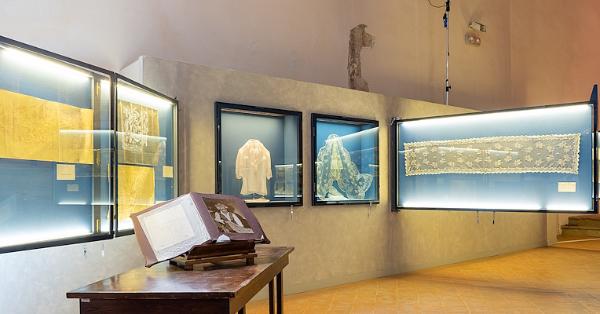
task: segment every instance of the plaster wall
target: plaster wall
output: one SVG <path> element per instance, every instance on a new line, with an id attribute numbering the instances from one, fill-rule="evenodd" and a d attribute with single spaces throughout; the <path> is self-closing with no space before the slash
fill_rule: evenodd
<path id="1" fill-rule="evenodd" d="M 143 57 L 125 71 L 141 74 L 143 82 L 179 99 L 182 128 L 182 173 L 184 191 L 214 192 L 214 152 L 210 148 L 214 147 L 214 101 L 222 101 L 303 111 L 304 165 L 310 163 L 310 128 L 309 113 L 314 112 L 353 116 L 378 120 L 380 124 L 380 146 L 381 203 L 376 205 L 334 206 L 310 206 L 310 168 L 305 166 L 304 185 L 305 206 L 295 209 L 291 218 L 289 208 L 253 208 L 254 211 L 274 245 L 288 245 L 296 247 L 286 274 L 287 292 L 298 292 L 363 279 L 404 272 L 476 258 L 500 254 L 544 245 L 546 234 L 546 215 L 514 213 L 497 213 L 493 224 L 493 213 L 481 213 L 478 223 L 476 212 L 425 211 L 408 210 L 397 213 L 390 213 L 388 148 L 389 120 L 394 116 L 409 118 L 467 112 L 473 110 L 395 97 L 387 97 L 380 94 L 358 92 L 346 89 L 229 70 L 222 70 L 147 57 Z"/>
<path id="2" fill-rule="evenodd" d="M 100 2 L 64 0 L 45 1 L 29 0 L 4 0 L 0 9 L 0 28 L 3 35 L 81 60 L 117 71 L 141 55 L 151 55 L 166 59 L 233 69 L 342 87 L 347 87 L 347 63 L 349 30 L 361 22 L 368 25 L 367 31 L 376 36 L 375 48 L 363 50 L 363 73 L 373 92 L 437 102 L 443 102 L 445 51 L 445 32 L 442 26 L 443 9 L 432 8 L 425 0 L 305 0 L 301 1 L 287 0 L 169 0 L 107 0 Z M 450 75 L 453 88 L 450 104 L 483 109 L 504 106 L 510 102 L 509 1 L 479 0 L 454 1 L 451 13 L 451 52 Z M 488 25 L 489 32 L 482 35 L 482 47 L 467 46 L 464 41 L 464 34 L 471 19 L 477 19 Z M 436 5 L 443 0 L 431 0 Z"/>
<path id="3" fill-rule="evenodd" d="M 511 87 L 514 106 L 577 102 L 589 99 L 592 86 L 600 82 L 600 42 L 596 39 L 600 24 L 600 6 L 598 1 L 590 0 L 531 0 L 527 1 L 511 0 L 510 9 Z M 547 244 L 555 243 L 561 231 L 561 225 L 568 223 L 569 214 L 548 214 Z"/>

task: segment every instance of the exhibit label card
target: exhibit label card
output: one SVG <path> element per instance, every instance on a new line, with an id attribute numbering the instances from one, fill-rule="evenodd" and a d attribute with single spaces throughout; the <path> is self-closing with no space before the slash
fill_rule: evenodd
<path id="1" fill-rule="evenodd" d="M 163 166 L 162 171 L 163 177 L 166 178 L 173 178 L 173 167 L 171 166 Z"/>
<path id="2" fill-rule="evenodd" d="M 56 180 L 61 181 L 72 181 L 76 179 L 76 172 L 75 165 L 71 164 L 57 164 L 56 167 Z"/>
<path id="3" fill-rule="evenodd" d="M 576 188 L 576 182 L 558 182 L 558 192 L 565 193 L 575 193 L 577 189 Z"/>

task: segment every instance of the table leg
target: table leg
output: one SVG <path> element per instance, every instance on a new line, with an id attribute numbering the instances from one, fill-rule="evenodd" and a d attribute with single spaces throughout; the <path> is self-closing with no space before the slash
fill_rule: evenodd
<path id="1" fill-rule="evenodd" d="M 274 291 L 274 287 L 275 283 L 272 279 L 269 283 L 269 314 L 275 314 L 275 305 L 274 301 L 275 301 Z"/>
<path id="2" fill-rule="evenodd" d="M 281 272 L 276 276 L 277 286 L 277 314 L 283 314 L 283 283 L 282 272 Z"/>
<path id="3" fill-rule="evenodd" d="M 241 308 L 238 312 L 238 314 L 246 314 L 246 311 L 245 306 Z"/>

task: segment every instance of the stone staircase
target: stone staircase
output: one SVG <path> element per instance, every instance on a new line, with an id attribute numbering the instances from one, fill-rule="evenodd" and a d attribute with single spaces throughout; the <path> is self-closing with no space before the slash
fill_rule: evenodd
<path id="1" fill-rule="evenodd" d="M 581 237 L 600 237 L 600 215 L 583 215 L 570 217 L 568 224 L 561 227 L 562 231 L 562 237 L 570 237 L 574 238 Z"/>

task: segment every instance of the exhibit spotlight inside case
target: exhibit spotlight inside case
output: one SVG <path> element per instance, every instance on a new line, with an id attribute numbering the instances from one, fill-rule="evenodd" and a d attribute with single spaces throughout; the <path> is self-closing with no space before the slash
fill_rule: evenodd
<path id="1" fill-rule="evenodd" d="M 312 179 L 313 204 L 344 204 L 377 203 L 379 199 L 379 147 L 378 143 L 379 135 L 379 121 L 318 114 L 312 114 Z"/>
<path id="2" fill-rule="evenodd" d="M 393 126 L 395 179 L 395 209 L 444 209 L 467 210 L 518 211 L 595 212 L 597 192 L 594 183 L 595 177 L 593 165 L 595 159 L 596 99 L 594 95 L 589 102 L 493 112 L 488 112 L 407 120 L 396 120 Z"/>
<path id="3" fill-rule="evenodd" d="M 216 132 L 217 152 L 216 179 L 217 193 L 240 196 L 250 206 L 279 206 L 302 205 L 302 151 L 301 132 L 302 112 L 252 106 L 217 102 L 216 107 Z"/>
<path id="4" fill-rule="evenodd" d="M 176 139 L 176 119 L 177 101 L 118 75 L 116 89 L 117 169 L 117 232 L 131 233 L 133 227 L 130 215 L 162 202 L 172 199 L 177 196 Z"/>
<path id="5" fill-rule="evenodd" d="M 107 238 L 111 230 L 110 209 L 112 204 L 110 163 L 113 134 L 111 130 L 110 106 L 111 102 L 111 73 L 95 67 L 69 59 L 2 37 L 0 41 L 0 180 L 4 183 L 0 189 L 0 252 L 48 246 L 68 242 Z"/>

